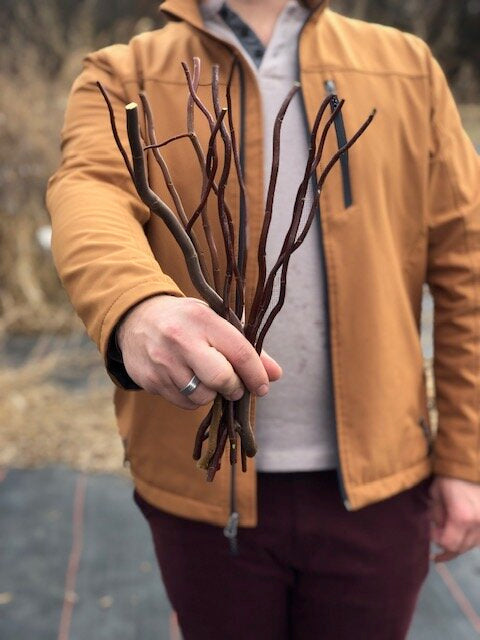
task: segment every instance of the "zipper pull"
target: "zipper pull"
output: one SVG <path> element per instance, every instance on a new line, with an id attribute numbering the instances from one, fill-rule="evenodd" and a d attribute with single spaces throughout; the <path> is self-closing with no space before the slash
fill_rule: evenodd
<path id="1" fill-rule="evenodd" d="M 336 89 L 336 85 L 334 81 L 332 80 L 326 80 L 324 84 L 326 90 L 328 94 L 333 95 L 337 93 Z"/>
<path id="2" fill-rule="evenodd" d="M 328 95 L 332 97 L 331 104 L 331 108 L 332 112 L 339 104 L 339 99 L 337 93 L 337 88 L 335 82 L 332 80 L 327 80 L 324 84 L 325 89 Z"/>
<path id="3" fill-rule="evenodd" d="M 233 555 L 238 555 L 238 528 L 239 516 L 238 512 L 233 511 L 230 515 L 226 526 L 223 531 L 225 537 L 229 540 L 230 550 Z"/>

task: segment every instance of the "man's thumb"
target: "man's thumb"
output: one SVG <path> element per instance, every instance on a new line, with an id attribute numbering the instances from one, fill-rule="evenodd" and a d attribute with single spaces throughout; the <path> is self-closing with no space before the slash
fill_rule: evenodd
<path id="1" fill-rule="evenodd" d="M 260 357 L 264 366 L 270 381 L 275 381 L 281 378 L 283 374 L 282 369 L 278 363 L 264 351 L 262 350 Z"/>

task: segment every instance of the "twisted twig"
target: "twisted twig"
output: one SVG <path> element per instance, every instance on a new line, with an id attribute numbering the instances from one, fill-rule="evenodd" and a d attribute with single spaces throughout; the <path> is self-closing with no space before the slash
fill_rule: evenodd
<path id="1" fill-rule="evenodd" d="M 218 253 L 216 245 L 211 229 L 206 205 L 209 193 L 214 184 L 215 173 L 213 174 L 211 187 L 209 184 L 209 179 L 207 175 L 207 164 L 206 159 L 195 131 L 195 102 L 193 97 L 196 93 L 199 85 L 201 66 L 200 59 L 196 57 L 193 60 L 193 78 L 191 78 L 191 82 L 187 82 L 189 89 L 189 93 L 187 105 L 187 126 L 188 134 L 198 161 L 202 175 L 202 192 L 201 204 L 198 208 L 202 221 L 204 232 L 207 242 L 210 254 L 214 284 L 217 293 L 221 291 L 221 280 Z M 190 73 L 187 66 L 183 68 L 188 77 Z"/>
<path id="2" fill-rule="evenodd" d="M 149 144 L 146 148 L 152 150 L 154 157 L 162 172 L 166 186 L 172 198 L 178 216 L 185 228 L 188 222 L 182 201 L 174 184 L 167 164 L 159 151 L 160 146 L 157 142 L 156 134 L 153 116 L 150 104 L 146 94 L 143 90 L 140 95 L 145 116 L 146 131 Z M 208 283 L 209 276 L 203 253 L 200 246 L 194 231 L 191 229 L 188 231 L 193 244 L 198 255 L 201 270 Z M 184 135 L 176 136 L 174 140 L 177 140 Z"/>
<path id="3" fill-rule="evenodd" d="M 226 88 L 226 96 L 228 112 L 228 121 L 233 155 L 236 174 L 240 192 L 239 213 L 239 224 L 237 264 L 241 280 L 237 289 L 237 296 L 235 310 L 236 314 L 241 318 L 244 307 L 246 267 L 248 252 L 248 215 L 245 184 L 241 164 L 239 148 L 233 118 L 233 111 L 231 90 L 234 72 L 238 67 L 238 59 L 235 55 L 231 66 Z"/>
<path id="4" fill-rule="evenodd" d="M 322 157 L 328 132 L 333 123 L 336 116 L 343 107 L 344 101 L 340 101 L 324 127 L 318 146 L 315 152 L 317 128 L 312 130 L 309 156 L 307 162 L 304 177 L 298 189 L 294 206 L 291 222 L 279 255 L 269 274 L 256 309 L 251 311 L 252 320 L 249 319 L 249 326 L 246 334 L 249 340 L 256 343 L 257 352 L 261 347 L 263 343 L 258 344 L 256 337 L 258 330 L 268 308 L 273 294 L 275 279 L 278 272 L 286 260 L 288 265 L 288 259 L 302 216 L 308 184 L 314 175 Z M 316 122 L 320 123 L 321 118 L 332 97 L 328 96 L 324 101 L 319 110 Z"/>
<path id="5" fill-rule="evenodd" d="M 349 141 L 335 153 L 323 171 L 318 181 L 317 191 L 313 200 L 307 220 L 302 231 L 296 240 L 290 243 L 288 248 L 284 256 L 282 267 L 280 292 L 278 302 L 271 311 L 257 339 L 256 348 L 260 354 L 266 334 L 278 314 L 283 306 L 286 294 L 287 274 L 288 264 L 291 256 L 299 247 L 303 242 L 312 224 L 318 205 L 319 197 L 326 179 L 333 167 L 340 158 L 355 142 L 371 123 L 375 114 L 374 110 Z"/>

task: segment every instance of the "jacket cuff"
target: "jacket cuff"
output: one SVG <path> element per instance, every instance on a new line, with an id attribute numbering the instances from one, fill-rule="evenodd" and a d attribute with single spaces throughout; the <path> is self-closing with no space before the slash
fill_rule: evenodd
<path id="1" fill-rule="evenodd" d="M 122 355 L 116 340 L 116 331 L 123 317 L 135 306 L 144 300 L 157 295 L 169 295 L 177 297 L 184 297 L 183 293 L 171 279 L 164 276 L 161 284 L 149 282 L 142 283 L 126 291 L 118 297 L 108 310 L 104 318 L 100 334 L 99 345 L 100 352 L 102 353 L 107 371 L 113 382 L 118 386 L 128 390 L 139 390 L 140 388 L 130 377 L 125 368 Z"/>
<path id="2" fill-rule="evenodd" d="M 142 389 L 133 380 L 129 375 L 124 365 L 122 354 L 117 341 L 117 332 L 119 324 L 114 329 L 110 337 L 105 358 L 105 363 L 108 374 L 114 383 L 118 386 L 126 390 L 138 390 Z"/>
<path id="3" fill-rule="evenodd" d="M 447 460 L 439 458 L 434 458 L 433 465 L 433 472 L 435 475 L 454 478 L 474 483 L 480 483 L 480 469 L 475 467 L 465 465 L 453 460 Z"/>

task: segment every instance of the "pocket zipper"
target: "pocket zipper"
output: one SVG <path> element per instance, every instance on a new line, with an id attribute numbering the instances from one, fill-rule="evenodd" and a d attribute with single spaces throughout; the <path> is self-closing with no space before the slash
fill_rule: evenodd
<path id="1" fill-rule="evenodd" d="M 352 190 L 350 176 L 348 150 L 341 155 L 340 160 L 342 178 L 344 205 L 346 209 L 353 204 Z M 340 111 L 337 115 L 334 121 L 338 148 L 342 147 L 347 143 L 347 139 L 342 112 Z M 332 80 L 327 80 L 324 84 L 326 90 L 328 94 L 333 96 L 334 98 L 331 103 L 331 107 L 332 113 L 339 103 L 335 82 Z"/>

